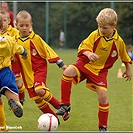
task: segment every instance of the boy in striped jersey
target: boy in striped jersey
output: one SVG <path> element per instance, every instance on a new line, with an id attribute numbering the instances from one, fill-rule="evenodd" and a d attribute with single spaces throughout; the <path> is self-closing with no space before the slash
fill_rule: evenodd
<path id="1" fill-rule="evenodd" d="M 67 67 L 53 49 L 42 39 L 39 35 L 35 34 L 33 30 L 31 30 L 32 26 L 32 18 L 29 12 L 23 10 L 19 12 L 16 17 L 16 26 L 19 31 L 19 32 L 15 37 L 15 38 L 18 43 L 19 44 L 26 48 L 28 53 L 28 58 L 25 60 L 21 60 L 20 56 L 17 58 L 20 63 L 21 67 L 21 71 L 24 83 L 27 89 L 29 95 L 32 100 L 34 100 L 38 108 L 44 113 L 50 113 L 54 115 L 58 118 L 58 117 L 56 114 L 49 105 L 50 104 L 56 109 L 60 108 L 59 107 L 60 102 L 53 96 L 46 84 L 47 72 L 47 61 L 50 63 L 56 63 L 60 69 L 61 67 L 63 71 L 66 67 Z"/>
<path id="2" fill-rule="evenodd" d="M 108 86 L 107 83 L 107 79 L 108 69 L 110 69 L 118 58 L 120 55 L 120 57 L 122 61 L 125 65 L 126 69 L 123 73 L 123 77 L 127 80 L 131 80 L 132 75 L 131 72 L 130 64 L 132 64 L 131 60 L 126 51 L 126 46 L 124 42 L 117 32 L 116 28 L 117 22 L 117 15 L 115 11 L 113 9 L 109 8 L 104 8 L 106 9 L 101 10 L 96 19 L 96 20 L 98 24 L 98 29 L 92 32 L 86 39 L 82 41 L 78 48 L 78 58 L 76 62 L 66 68 L 63 74 L 61 84 L 61 102 L 60 109 L 57 110 L 57 115 L 62 115 L 66 121 L 69 117 L 70 113 L 70 98 L 72 83 L 78 84 L 84 80 L 86 80 L 86 87 L 96 92 L 97 93 L 98 101 L 98 127 L 100 131 L 107 131 L 108 119 L 109 108 L 109 104 L 107 96 L 107 90 Z"/>

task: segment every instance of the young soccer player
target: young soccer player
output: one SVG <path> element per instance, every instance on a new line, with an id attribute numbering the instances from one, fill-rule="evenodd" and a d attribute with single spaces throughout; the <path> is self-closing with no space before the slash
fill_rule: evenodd
<path id="1" fill-rule="evenodd" d="M 11 62 L 11 57 L 15 55 L 13 54 L 21 54 L 21 55 L 25 60 L 27 57 L 27 53 L 25 49 L 21 46 L 17 44 L 15 40 L 11 39 L 13 38 L 9 36 L 0 36 L 0 131 L 7 131 L 6 124 L 6 120 L 4 110 L 4 103 L 2 101 L 1 96 L 4 95 L 7 97 L 8 101 L 8 103 L 11 109 L 17 117 L 22 117 L 23 113 L 23 111 L 21 103 L 19 101 L 18 93 L 18 89 L 16 85 L 14 73 L 10 70 Z M 3 28 L 4 19 L 0 16 L 0 33 L 2 32 Z"/>
<path id="2" fill-rule="evenodd" d="M 82 41 L 78 48 L 78 58 L 74 64 L 68 66 L 65 70 L 62 77 L 61 84 L 61 102 L 60 109 L 57 110 L 57 115 L 61 115 L 64 117 L 64 121 L 68 119 L 70 114 L 70 98 L 72 83 L 73 81 L 76 85 L 84 80 L 86 80 L 86 87 L 96 92 L 97 94 L 99 106 L 98 104 L 98 127 L 100 131 L 107 131 L 108 121 L 109 106 L 109 102 L 107 96 L 107 90 L 108 86 L 107 83 L 107 79 L 108 69 L 110 69 L 118 58 L 120 55 L 120 57 L 122 61 L 125 65 L 126 69 L 123 74 L 123 77 L 127 80 L 131 80 L 132 75 L 131 72 L 130 64 L 132 63 L 126 51 L 126 46 L 123 40 L 119 35 L 116 29 L 117 21 L 117 15 L 115 11 L 113 9 L 109 8 L 104 8 L 106 9 L 101 10 L 97 17 L 96 16 L 96 20 L 98 24 L 98 29 L 92 32 L 86 39 Z"/>
<path id="3" fill-rule="evenodd" d="M 15 57 L 15 55 L 12 62 L 12 66 L 11 68 L 15 74 L 17 86 L 18 86 L 19 96 L 20 101 L 23 106 L 23 104 L 25 96 L 24 89 L 25 91 L 25 87 L 22 80 L 20 70 L 19 65 Z M 10 25 L 9 25 L 11 20 L 10 17 L 9 13 L 5 10 L 0 10 L 0 17 L 1 15 L 4 20 L 3 27 L 3 32 L 2 30 L 1 35 L 8 35 L 12 37 L 17 34 L 18 30 L 15 28 L 14 28 Z"/>
<path id="4" fill-rule="evenodd" d="M 29 12 L 23 10 L 19 12 L 16 17 L 16 26 L 19 31 L 18 35 L 14 37 L 16 38 L 16 40 L 18 43 L 26 48 L 29 56 L 28 57 L 26 60 L 22 60 L 19 56 L 18 59 L 19 60 L 21 65 L 22 71 L 21 71 L 24 83 L 28 91 L 30 98 L 34 100 L 39 109 L 44 113 L 50 113 L 56 116 L 57 117 L 56 113 L 51 109 L 48 103 L 49 103 L 56 109 L 58 109 L 60 104 L 58 100 L 52 95 L 49 89 L 46 84 L 47 72 L 47 59 L 49 63 L 55 63 L 61 68 L 64 70 L 66 67 L 63 62 L 60 58 L 55 52 L 39 35 L 35 34 L 33 30 L 31 30 L 32 26 L 32 18 Z"/>

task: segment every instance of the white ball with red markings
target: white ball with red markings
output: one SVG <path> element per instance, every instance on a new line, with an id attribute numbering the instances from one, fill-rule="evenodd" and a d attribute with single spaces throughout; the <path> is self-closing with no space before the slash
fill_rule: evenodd
<path id="1" fill-rule="evenodd" d="M 46 114 L 42 114 L 38 119 L 38 128 L 43 131 L 55 131 L 57 129 L 58 125 L 58 120 L 54 115 L 49 113 L 44 113 Z"/>

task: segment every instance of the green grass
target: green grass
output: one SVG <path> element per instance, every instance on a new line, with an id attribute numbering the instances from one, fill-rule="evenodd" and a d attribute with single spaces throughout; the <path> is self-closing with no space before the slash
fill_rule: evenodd
<path id="1" fill-rule="evenodd" d="M 109 120 L 108 127 L 109 131 L 133 131 L 132 124 L 132 100 L 133 102 L 132 95 L 132 81 L 128 82 L 124 81 L 126 80 L 122 78 L 117 78 L 117 73 L 119 68 L 120 68 L 124 71 L 124 67 L 121 66 L 121 63 L 119 59 L 110 71 L 109 69 L 108 81 L 109 85 L 108 90 L 108 96 L 110 105 Z M 93 131 L 98 131 L 97 124 L 98 120 L 97 115 L 98 108 L 97 105 L 98 103 L 96 93 L 86 88 L 85 81 L 83 81 L 83 82 L 77 85 L 73 85 L 72 89 L 71 98 L 71 114 L 70 118 L 66 121 L 63 121 L 61 116 L 59 116 L 60 121 L 61 123 L 57 130 L 58 131 L 72 131 L 70 132 L 78 131 L 83 132 L 88 131 L 86 132 Z M 6 115 L 7 123 L 10 127 L 22 127 L 22 129 L 11 129 L 8 131 L 40 131 L 37 127 L 37 120 L 42 113 L 36 106 L 34 102 L 30 100 L 28 96 L 26 90 L 26 100 L 24 104 L 24 116 L 21 118 L 16 118 L 13 114 L 9 109 L 6 98 L 3 95 L 3 100 L 5 104 L 5 111 Z M 58 68 L 56 64 L 49 64 L 47 81 L 47 85 L 55 97 L 60 100 L 60 82 L 62 75 L 63 71 L 62 70 Z M 76 59 L 77 50 L 56 50 L 56 51 L 63 60 L 68 65 L 74 62 Z"/>

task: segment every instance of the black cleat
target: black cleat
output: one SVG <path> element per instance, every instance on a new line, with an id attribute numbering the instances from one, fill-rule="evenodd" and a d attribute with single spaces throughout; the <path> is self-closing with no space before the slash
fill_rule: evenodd
<path id="1" fill-rule="evenodd" d="M 60 108 L 57 110 L 56 114 L 58 115 L 62 115 L 64 121 L 66 121 L 70 116 L 70 105 L 62 104 L 61 106 L 60 104 Z"/>
<path id="2" fill-rule="evenodd" d="M 21 99 L 20 102 L 23 106 L 24 104 L 25 99 Z"/>
<path id="3" fill-rule="evenodd" d="M 108 132 L 107 127 L 100 126 L 99 129 L 100 132 Z"/>
<path id="4" fill-rule="evenodd" d="M 17 102 L 13 99 L 10 99 L 8 102 L 9 105 L 11 109 L 15 115 L 15 116 L 20 117 L 24 116 L 23 115 L 23 108 L 21 104 L 22 103 Z"/>

